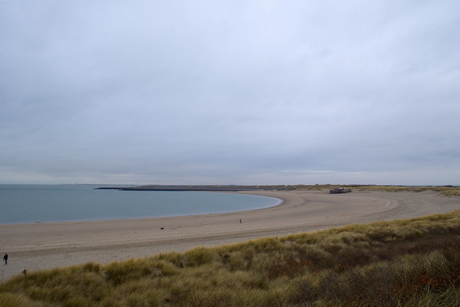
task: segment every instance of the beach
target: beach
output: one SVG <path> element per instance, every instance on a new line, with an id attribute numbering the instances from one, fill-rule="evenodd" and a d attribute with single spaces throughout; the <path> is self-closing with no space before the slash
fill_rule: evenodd
<path id="1" fill-rule="evenodd" d="M 8 265 L 2 264 L 0 268 L 0 282 L 19 274 L 26 268 L 29 272 L 92 262 L 105 263 L 143 257 L 173 251 L 181 252 L 200 246 L 214 246 L 242 242 L 261 237 L 274 236 L 283 236 L 296 233 L 308 232 L 351 224 L 366 223 L 418 217 L 460 209 L 460 198 L 443 196 L 435 192 L 355 192 L 344 194 L 330 194 L 326 191 L 262 191 L 238 192 L 243 193 L 275 197 L 284 200 L 279 206 L 249 211 L 176 217 L 99 221 L 0 225 L 0 254 L 8 253 L 9 257 Z"/>

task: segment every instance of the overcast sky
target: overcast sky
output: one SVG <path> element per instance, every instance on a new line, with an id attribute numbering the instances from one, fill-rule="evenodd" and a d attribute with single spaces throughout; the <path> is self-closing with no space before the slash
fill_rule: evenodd
<path id="1" fill-rule="evenodd" d="M 296 184 L 341 183 L 427 185 L 460 185 L 460 1 L 450 1 L 249 1 L 40 1 L 0 0 L 0 183 L 215 184 Z"/>

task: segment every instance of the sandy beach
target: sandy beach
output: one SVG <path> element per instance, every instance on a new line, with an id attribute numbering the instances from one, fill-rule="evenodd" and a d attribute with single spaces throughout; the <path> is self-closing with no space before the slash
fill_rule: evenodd
<path id="1" fill-rule="evenodd" d="M 275 197 L 282 199 L 283 203 L 275 207 L 250 211 L 192 216 L 105 221 L 0 225 L 0 254 L 9 253 L 9 264 L 0 266 L 0 282 L 19 274 L 25 269 L 32 271 L 92 262 L 105 263 L 133 258 L 138 258 L 164 252 L 176 251 L 181 252 L 199 246 L 214 246 L 246 241 L 254 238 L 270 236 L 282 236 L 295 233 L 306 232 L 352 224 L 417 217 L 460 209 L 460 197 L 446 197 L 433 192 L 356 192 L 345 194 L 330 194 L 325 191 L 253 191 L 244 193 Z"/>

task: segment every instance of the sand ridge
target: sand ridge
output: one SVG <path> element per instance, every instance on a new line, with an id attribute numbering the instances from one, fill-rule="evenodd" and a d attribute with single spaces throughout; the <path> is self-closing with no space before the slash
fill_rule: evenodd
<path id="1" fill-rule="evenodd" d="M 0 225 L 0 254 L 8 253 L 10 257 L 8 265 L 0 266 L 0 281 L 19 274 L 25 269 L 32 271 L 85 263 L 89 261 L 103 263 L 147 256 L 170 251 L 182 252 L 197 246 L 213 246 L 241 242 L 260 237 L 271 236 L 282 236 L 294 233 L 305 232 L 352 224 L 417 217 L 460 209 L 460 197 L 445 197 L 433 192 L 356 192 L 345 194 L 329 194 L 325 191 L 251 191 L 243 193 L 275 197 L 284 201 L 276 207 L 241 212 L 160 218 L 78 222 Z"/>

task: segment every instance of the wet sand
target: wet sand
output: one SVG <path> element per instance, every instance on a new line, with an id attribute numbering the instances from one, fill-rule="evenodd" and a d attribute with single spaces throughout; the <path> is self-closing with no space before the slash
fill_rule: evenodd
<path id="1" fill-rule="evenodd" d="M 92 262 L 105 263 L 133 258 L 138 258 L 171 251 L 182 252 L 198 246 L 213 246 L 241 242 L 260 237 L 289 235 L 294 233 L 307 232 L 352 224 L 417 217 L 460 209 L 460 197 L 446 197 L 433 192 L 356 192 L 345 194 L 330 194 L 325 191 L 252 191 L 243 193 L 269 196 L 282 199 L 283 203 L 274 207 L 256 210 L 230 213 L 160 218 L 78 222 L 0 225 L 0 252 L 2 256 L 6 251 L 9 255 L 8 265 L 0 265 L 0 282 L 19 274 L 25 269 L 32 271 Z"/>

